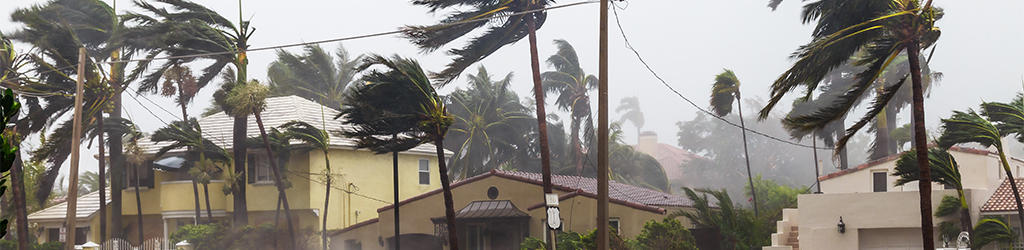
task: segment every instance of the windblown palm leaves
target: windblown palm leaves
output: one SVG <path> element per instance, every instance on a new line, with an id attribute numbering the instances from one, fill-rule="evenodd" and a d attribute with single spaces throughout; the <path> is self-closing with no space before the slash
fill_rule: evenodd
<path id="1" fill-rule="evenodd" d="M 943 133 L 939 138 L 937 143 L 940 148 L 947 149 L 957 144 L 966 143 L 978 143 L 985 147 L 995 147 L 999 155 L 1003 168 L 1008 180 L 1014 180 L 1014 177 L 1007 161 L 1001 139 L 1005 133 L 1001 133 L 996 126 L 971 109 L 965 112 L 961 111 L 954 111 L 954 113 L 949 119 L 942 119 L 942 125 Z M 1022 204 L 1018 188 L 1015 181 L 1009 181 L 1013 192 L 1021 222 L 1024 224 L 1024 207 Z"/>
<path id="2" fill-rule="evenodd" d="M 938 148 L 930 148 L 928 154 L 932 180 L 933 182 L 952 187 L 957 190 L 958 194 L 953 212 L 961 212 L 961 217 L 959 220 L 961 224 L 960 230 L 969 232 L 972 230 L 968 204 L 966 202 L 966 198 L 964 194 L 962 180 L 958 165 L 954 157 L 946 150 Z M 896 186 L 901 186 L 913 181 L 919 181 L 920 179 L 916 150 L 910 150 L 903 153 L 897 161 L 892 176 L 898 177 L 894 184 Z M 945 209 L 940 203 L 939 209 L 934 213 L 939 216 L 949 215 L 949 209 Z M 943 201 L 945 205 L 945 197 Z"/>
<path id="3" fill-rule="evenodd" d="M 631 122 L 637 129 L 638 138 L 645 123 L 644 116 L 643 112 L 641 110 L 638 96 L 633 96 L 629 97 L 625 97 L 620 101 L 620 105 L 615 109 L 616 113 L 620 112 L 625 111 L 620 118 L 618 122 L 621 124 L 627 121 Z"/>
<path id="4" fill-rule="evenodd" d="M 324 250 L 327 250 L 327 232 L 328 207 L 330 199 L 330 193 L 332 186 L 333 175 L 331 169 L 329 154 L 328 152 L 330 135 L 325 130 L 319 129 L 312 125 L 301 121 L 291 121 L 278 127 L 286 130 L 285 134 L 287 138 L 298 140 L 304 143 L 302 149 L 306 151 L 315 150 L 320 150 L 324 155 L 326 165 L 321 174 L 325 183 L 325 193 L 324 208 L 322 218 L 321 243 Z"/>
<path id="5" fill-rule="evenodd" d="M 512 72 L 499 80 L 493 80 L 485 68 L 480 66 L 476 75 L 467 75 L 470 84 L 466 90 L 456 89 L 447 99 L 448 107 L 455 120 L 445 139 L 445 144 L 450 150 L 455 152 L 449 174 L 456 179 L 463 179 L 481 174 L 492 169 L 497 169 L 508 164 L 515 165 L 524 164 L 516 160 L 525 158 L 530 144 L 525 136 L 534 121 L 527 108 L 520 103 L 518 95 L 509 89 L 512 78 Z"/>
<path id="6" fill-rule="evenodd" d="M 211 180 L 212 173 L 222 171 L 213 162 L 230 163 L 230 157 L 225 150 L 208 139 L 204 138 L 198 120 L 192 118 L 186 121 L 175 121 L 165 127 L 159 129 L 150 137 L 153 142 L 170 142 L 172 143 L 159 149 L 154 157 L 159 157 L 173 150 L 185 149 L 185 162 L 183 166 L 193 178 L 193 185 L 197 219 L 199 215 L 199 201 L 197 184 L 203 185 L 207 207 L 208 220 L 212 222 L 212 210 L 209 201 L 209 194 L 208 185 Z"/>
<path id="7" fill-rule="evenodd" d="M 556 93 L 555 103 L 561 110 L 570 112 L 571 119 L 570 124 L 570 137 L 575 157 L 576 174 L 581 175 L 583 170 L 582 153 L 582 143 L 579 136 L 583 123 L 592 124 L 591 104 L 589 100 L 589 91 L 596 89 L 598 85 L 598 80 L 596 76 L 587 74 L 581 69 L 576 51 L 567 41 L 559 39 L 553 42 L 558 48 L 558 52 L 547 59 L 548 66 L 555 67 L 555 71 L 548 71 L 541 74 L 544 93 Z"/>
<path id="8" fill-rule="evenodd" d="M 744 142 L 744 156 L 746 161 L 747 175 L 750 187 L 754 189 L 753 182 L 753 176 L 750 169 L 749 151 L 747 149 L 746 129 L 742 112 L 742 106 L 739 102 L 741 101 L 740 82 L 733 71 L 724 68 L 724 72 L 716 76 L 715 81 L 712 87 L 712 92 L 710 102 L 712 112 L 716 115 L 720 117 L 724 116 L 732 112 L 732 104 L 736 100 L 738 115 L 740 120 L 742 137 Z M 755 189 L 752 193 L 752 202 L 755 214 L 758 215 L 757 193 Z"/>
<path id="9" fill-rule="evenodd" d="M 687 198 L 694 201 L 695 208 L 693 211 L 687 210 L 679 210 L 668 215 L 669 218 L 684 217 L 691 221 L 695 228 L 718 228 L 723 236 L 721 243 L 722 249 L 744 249 L 765 244 L 769 235 L 757 235 L 759 230 L 765 227 L 751 213 L 735 206 L 726 190 L 715 190 L 704 188 L 694 190 L 684 186 L 683 191 Z"/>
<path id="10" fill-rule="evenodd" d="M 339 47 L 333 56 L 318 45 L 309 45 L 304 47 L 304 53 L 300 55 L 293 54 L 283 50 L 277 50 L 277 60 L 270 65 L 268 72 L 269 84 L 276 89 L 276 95 L 296 95 L 319 102 L 324 105 L 336 109 L 341 108 L 343 101 L 343 93 L 350 83 L 355 81 L 355 68 L 360 61 L 361 56 L 351 57 L 344 47 Z"/>
<path id="11" fill-rule="evenodd" d="M 446 52 L 456 58 L 448 64 L 446 69 L 430 76 L 439 80 L 439 84 L 443 85 L 449 83 L 458 77 L 463 71 L 474 63 L 480 61 L 504 46 L 519 41 L 530 33 L 529 22 L 536 22 L 535 28 L 539 29 L 546 19 L 546 11 L 542 11 L 519 15 L 510 16 L 510 14 L 520 12 L 544 8 L 555 1 L 547 0 L 515 0 L 503 1 L 469 0 L 439 1 L 433 0 L 415 0 L 413 4 L 428 7 L 431 13 L 446 10 L 455 10 L 436 25 L 428 26 L 408 26 L 403 29 L 403 34 L 419 47 L 423 52 L 431 52 L 441 48 L 455 40 L 464 36 L 479 28 L 487 27 L 486 31 L 482 34 L 473 38 L 461 49 L 452 48 Z M 485 21 L 491 18 L 499 18 Z"/>
<path id="12" fill-rule="evenodd" d="M 1007 103 L 993 102 L 986 102 L 982 104 L 982 110 L 984 115 L 988 117 L 991 121 L 996 122 L 996 126 L 1001 135 L 1007 136 L 1012 134 L 1019 142 L 1024 142 L 1024 94 L 1018 93 L 1014 99 Z"/>
<path id="13" fill-rule="evenodd" d="M 973 233 L 970 241 L 972 249 L 981 249 L 987 245 L 995 242 L 1001 246 L 1008 246 L 1019 239 L 1019 235 L 1009 224 L 1004 217 L 992 216 L 988 217 L 982 218 L 974 228 L 975 235 Z"/>
<path id="14" fill-rule="evenodd" d="M 357 139 L 357 147 L 366 148 L 379 153 L 404 151 L 422 143 L 434 142 L 436 150 L 448 226 L 448 238 L 451 250 L 458 249 L 458 244 L 454 208 L 444 153 L 444 137 L 454 121 L 444 102 L 436 92 L 417 61 L 403 58 L 396 55 L 389 59 L 379 55 L 369 55 L 358 69 L 362 71 L 374 66 L 383 66 L 387 71 L 375 69 L 369 71 L 363 77 L 365 84 L 359 85 L 347 93 L 348 104 L 336 118 L 343 117 L 347 118 L 346 123 L 354 128 L 343 133 Z"/>

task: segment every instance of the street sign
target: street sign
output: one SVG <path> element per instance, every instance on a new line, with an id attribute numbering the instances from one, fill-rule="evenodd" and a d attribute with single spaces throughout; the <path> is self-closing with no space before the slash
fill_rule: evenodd
<path id="1" fill-rule="evenodd" d="M 63 227 L 59 229 L 59 241 L 61 242 L 65 242 L 66 240 L 66 228 Z"/>
<path id="2" fill-rule="evenodd" d="M 548 207 L 547 210 L 547 224 L 551 230 L 556 230 L 561 227 L 561 221 L 560 217 L 559 208 L 555 207 Z"/>

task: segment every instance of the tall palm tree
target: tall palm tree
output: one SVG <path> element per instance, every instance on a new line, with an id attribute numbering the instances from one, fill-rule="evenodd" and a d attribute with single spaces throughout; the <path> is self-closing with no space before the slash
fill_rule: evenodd
<path id="1" fill-rule="evenodd" d="M 307 123 L 300 121 L 292 121 L 279 126 L 279 128 L 285 129 L 286 138 L 294 139 L 305 143 L 303 149 L 307 151 L 314 150 L 319 150 L 324 154 L 325 168 L 321 173 L 325 182 L 325 195 L 322 219 L 322 224 L 321 237 L 323 250 L 326 250 L 328 246 L 327 237 L 327 229 L 328 207 L 330 199 L 330 192 L 332 185 L 333 175 L 330 162 L 329 153 L 330 137 L 325 129 L 320 129 Z"/>
<path id="2" fill-rule="evenodd" d="M 972 238 L 970 247 L 974 249 L 981 249 L 987 245 L 994 242 L 1002 246 L 1009 245 L 1019 239 L 1019 233 L 1014 230 L 1006 220 L 1006 218 L 997 216 L 989 216 L 991 217 L 982 218 L 974 228 L 974 231 L 978 233 Z"/>
<path id="3" fill-rule="evenodd" d="M 845 116 L 860 96 L 866 94 L 883 69 L 899 54 L 905 52 L 908 58 L 913 97 L 913 123 L 915 127 L 915 138 L 921 175 L 920 188 L 921 217 L 923 247 L 927 249 L 934 248 L 931 206 L 931 181 L 926 152 L 924 113 L 924 94 L 919 56 L 922 49 L 930 47 L 938 38 L 940 33 L 934 25 L 943 15 L 942 9 L 932 7 L 932 0 L 922 3 L 918 0 L 865 2 L 836 0 L 820 0 L 805 4 L 802 18 L 805 23 L 818 21 L 812 34 L 812 41 L 798 49 L 794 56 L 797 61 L 771 85 L 771 99 L 759 114 L 761 119 L 767 118 L 774 107 L 785 95 L 802 87 L 805 95 L 811 95 L 822 79 L 831 70 L 850 61 L 851 56 L 863 49 L 866 56 L 853 62 L 858 65 L 867 65 L 866 69 L 856 74 L 857 82 L 831 105 L 820 109 L 812 114 L 790 119 L 801 130 L 809 132 L 825 127 L 829 123 Z M 876 117 L 905 82 L 906 76 L 896 83 L 877 96 L 865 116 L 848 129 L 847 135 L 837 142 L 837 149 L 843 148 L 851 136 Z"/>
<path id="4" fill-rule="evenodd" d="M 621 99 L 620 104 L 615 110 L 618 114 L 618 112 L 626 111 L 620 118 L 618 122 L 621 124 L 627 121 L 631 122 L 637 129 L 638 140 L 645 122 L 643 112 L 641 111 L 640 104 L 638 96 L 631 96 L 629 97 L 625 97 Z"/>
<path id="5" fill-rule="evenodd" d="M 992 123 L 971 109 L 965 112 L 961 111 L 954 111 L 954 113 L 950 118 L 941 120 L 943 132 L 937 142 L 938 146 L 943 149 L 947 149 L 955 145 L 963 143 L 977 143 L 985 147 L 994 147 L 999 155 L 1005 174 L 1013 192 L 1017 207 L 1018 214 L 1021 225 L 1024 225 L 1024 210 L 1014 177 L 1007 160 L 1001 139 L 1006 133 L 1002 132 Z"/>
<path id="6" fill-rule="evenodd" d="M 952 187 L 958 191 L 958 203 L 957 205 L 960 209 L 961 216 L 960 220 L 961 224 L 961 230 L 966 231 L 973 235 L 969 208 L 963 190 L 962 180 L 958 165 L 954 157 L 946 150 L 938 148 L 930 148 L 928 154 L 930 164 L 930 168 L 933 182 Z M 898 177 L 893 185 L 900 186 L 913 181 L 919 181 L 920 177 L 917 167 L 916 150 L 909 150 L 902 154 L 897 162 L 892 175 Z"/>
<path id="7" fill-rule="evenodd" d="M 132 51 L 147 52 L 146 59 L 153 59 L 160 55 L 173 56 L 188 56 L 169 60 L 151 71 L 149 60 L 140 62 L 130 77 L 141 77 L 138 89 L 139 93 L 154 92 L 159 86 L 160 78 L 175 66 L 195 61 L 212 60 L 196 80 L 196 90 L 202 89 L 228 68 L 228 64 L 234 65 L 235 78 L 222 84 L 220 89 L 214 95 L 215 102 L 230 114 L 233 108 L 225 101 L 229 92 L 237 85 L 244 85 L 247 81 L 247 54 L 248 42 L 255 29 L 249 26 L 250 22 L 242 19 L 241 12 L 241 1 L 239 1 L 239 20 L 237 26 L 223 16 L 199 4 L 185 0 L 156 0 L 170 6 L 170 11 L 143 1 L 135 1 L 137 7 L 151 15 L 132 12 L 124 16 L 124 22 L 137 25 L 119 33 L 127 49 Z M 234 169 L 234 176 L 244 176 L 246 167 L 247 115 L 236 115 L 233 126 L 232 144 Z M 245 185 L 234 185 L 233 196 L 233 226 L 248 225 L 248 216 L 245 198 Z M 186 55 L 203 54 L 195 58 Z"/>
<path id="8" fill-rule="evenodd" d="M 27 55 L 20 55 L 16 52 L 12 42 L 0 31 L 0 87 L 12 89 L 17 86 L 21 86 L 23 82 L 28 82 L 27 75 L 22 72 L 22 67 L 29 65 Z M 17 159 L 11 169 L 10 177 L 15 210 L 15 231 L 17 235 L 28 235 L 29 233 L 27 218 L 28 210 L 28 206 L 26 196 L 26 188 L 25 184 L 26 176 L 23 169 L 24 165 L 21 159 L 21 150 L 17 150 Z M 27 249 L 28 237 L 18 237 L 18 242 L 19 250 L 23 250 Z M 16 126 L 13 130 L 14 134 L 20 133 Z M 13 137 L 12 138 L 17 143 L 21 138 Z M 12 118 L 17 122 L 17 117 Z"/>
<path id="9" fill-rule="evenodd" d="M 459 38 L 467 35 L 478 28 L 488 27 L 484 33 L 471 39 L 467 45 L 460 49 L 450 49 L 447 53 L 457 57 L 444 70 L 432 76 L 440 80 L 441 86 L 451 82 L 472 64 L 482 60 L 503 46 L 514 43 L 525 37 L 529 39 L 533 82 L 533 90 L 536 107 L 537 128 L 544 189 L 545 193 L 551 193 L 550 156 L 548 141 L 548 130 L 542 81 L 537 45 L 536 32 L 543 24 L 547 15 L 546 11 L 539 11 L 555 1 L 547 0 L 511 0 L 505 1 L 471 0 L 438 1 L 432 0 L 416 0 L 412 3 L 430 8 L 431 14 L 444 9 L 456 10 L 436 25 L 432 26 L 407 26 L 404 30 L 404 35 L 425 52 L 432 52 Z M 531 13 L 515 15 L 510 14 L 536 10 Z M 497 17 L 497 22 L 483 20 Z"/>
<path id="10" fill-rule="evenodd" d="M 533 121 L 524 105 L 520 102 L 517 94 L 509 89 L 513 75 L 510 71 L 503 79 L 493 80 L 485 67 L 479 66 L 477 74 L 467 74 L 469 87 L 465 90 L 457 89 L 450 94 L 446 101 L 455 121 L 445 139 L 445 145 L 456 154 L 451 160 L 450 175 L 457 179 L 464 179 L 512 163 L 529 145 L 527 138 L 527 129 Z"/>
<path id="11" fill-rule="evenodd" d="M 454 122 L 443 101 L 432 86 L 419 64 L 414 60 L 402 58 L 396 55 L 389 59 L 379 55 L 370 55 L 358 69 L 362 71 L 376 65 L 383 65 L 388 71 L 372 70 L 365 74 L 363 80 L 368 83 L 359 85 L 347 94 L 349 105 L 338 115 L 347 118 L 346 122 L 355 128 L 344 133 L 357 139 L 357 147 L 364 148 L 380 153 L 405 151 L 423 143 L 434 143 L 437 153 L 439 170 L 448 224 L 447 231 L 450 249 L 458 250 L 458 244 L 453 201 L 445 158 L 443 142 L 448 129 Z M 398 243 L 400 234 L 396 233 L 394 242 Z M 396 199 L 395 210 L 399 206 Z"/>
<path id="12" fill-rule="evenodd" d="M 561 110 L 571 112 L 570 132 L 575 158 L 576 174 L 581 175 L 583 170 L 582 153 L 582 147 L 579 136 L 582 123 L 586 120 L 588 124 L 592 123 L 592 115 L 588 92 L 597 88 L 598 80 L 596 76 L 586 74 L 580 67 L 577 54 L 572 46 L 566 40 L 556 39 L 553 43 L 558 47 L 558 51 L 547 59 L 547 64 L 556 70 L 541 73 L 544 93 L 557 93 L 555 103 Z"/>
<path id="13" fill-rule="evenodd" d="M 278 190 L 279 196 L 283 204 L 290 238 L 290 249 L 295 249 L 296 243 L 294 228 L 289 205 L 285 191 L 285 185 L 282 178 L 282 172 L 271 147 L 261 115 L 266 106 L 266 99 L 270 89 L 256 81 L 252 81 L 245 84 L 235 86 L 228 95 L 225 101 L 233 108 L 233 113 L 235 117 L 253 115 L 259 128 L 272 170 L 274 174 L 275 184 Z M 241 158 L 236 155 L 235 158 Z"/>
<path id="14" fill-rule="evenodd" d="M 712 110 L 715 115 L 722 117 L 732 112 L 732 105 L 735 100 L 738 114 L 740 120 L 742 136 L 744 143 L 744 152 L 746 163 L 748 181 L 751 188 L 752 204 L 755 214 L 758 215 L 757 197 L 757 193 L 753 185 L 753 177 L 751 173 L 750 166 L 749 152 L 747 148 L 746 130 L 742 110 L 740 86 L 740 82 L 732 70 L 725 69 L 724 72 L 716 76 L 710 100 Z"/>
<path id="15" fill-rule="evenodd" d="M 341 109 L 343 93 L 348 86 L 355 81 L 355 68 L 361 59 L 361 56 L 352 57 L 341 44 L 333 56 L 318 45 L 308 45 L 304 47 L 304 54 L 298 55 L 282 50 L 277 50 L 277 58 L 268 68 L 269 85 L 276 89 L 275 95 L 297 95 L 335 109 Z"/>
<path id="16" fill-rule="evenodd" d="M 193 178 L 192 182 L 193 186 L 196 217 L 196 224 L 201 220 L 198 189 L 197 185 L 202 183 L 206 201 L 208 222 L 213 222 L 211 205 L 209 201 L 208 185 L 211 178 L 211 173 L 216 171 L 215 161 L 222 163 L 228 161 L 228 155 L 224 149 L 202 136 L 202 129 L 197 119 L 191 118 L 186 121 L 176 121 L 155 131 L 151 137 L 153 142 L 168 142 L 172 144 L 162 147 L 153 157 L 158 158 L 172 150 L 185 150 L 185 162 L 183 166 Z"/>

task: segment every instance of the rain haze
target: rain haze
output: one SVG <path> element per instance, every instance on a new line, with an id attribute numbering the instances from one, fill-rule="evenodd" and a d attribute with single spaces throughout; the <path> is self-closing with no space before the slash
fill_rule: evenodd
<path id="1" fill-rule="evenodd" d="M 700 118 L 701 111 L 683 99 L 688 99 L 703 109 L 709 109 L 709 98 L 716 75 L 727 69 L 733 70 L 740 81 L 747 127 L 790 140 L 775 118 L 759 124 L 752 118 L 770 97 L 769 86 L 793 64 L 792 54 L 800 46 L 809 42 L 814 23 L 802 24 L 800 15 L 804 1 L 785 0 L 774 11 L 766 6 L 767 0 L 655 1 L 613 1 L 615 11 L 609 19 L 609 117 L 612 122 L 618 121 L 621 114 L 614 111 L 624 97 L 637 96 L 646 120 L 642 130 L 657 132 L 659 142 L 679 147 L 680 122 L 685 123 Z M 930 133 L 937 136 L 940 119 L 947 118 L 956 110 L 977 109 L 982 101 L 1008 102 L 1024 89 L 1024 15 L 1009 14 L 1024 11 L 1024 1 L 994 0 L 982 4 L 960 0 L 937 0 L 934 5 L 945 9 L 945 16 L 935 24 L 942 31 L 929 64 L 931 70 L 943 73 L 940 82 L 932 86 L 925 102 L 926 125 Z M 255 30 L 249 42 L 251 49 L 360 36 L 392 31 L 407 25 L 431 25 L 443 18 L 448 12 L 429 13 L 427 8 L 399 0 L 349 1 L 302 0 L 282 1 L 250 0 L 242 1 L 196 0 L 236 23 L 239 18 L 250 21 Z M 597 2 L 562 0 L 553 5 L 558 6 L 583 2 L 587 3 L 548 11 L 547 19 L 536 33 L 542 72 L 555 70 L 542 60 L 558 52 L 553 40 L 562 38 L 572 44 L 578 54 L 581 68 L 589 74 L 598 75 L 598 20 L 599 6 Z M 389 56 L 393 54 L 418 60 L 426 71 L 442 71 L 452 59 L 445 51 L 466 45 L 468 35 L 434 52 L 425 52 L 397 34 L 392 34 L 319 44 L 332 53 L 341 44 L 353 55 L 374 53 Z M 512 89 L 525 101 L 533 100 L 529 42 L 525 39 L 501 49 L 465 70 L 462 75 L 475 74 L 477 66 L 485 66 L 495 80 L 513 72 Z M 123 98 L 125 113 L 145 132 L 151 132 L 181 117 L 172 98 L 148 94 L 143 97 L 133 92 Z M 793 157 L 806 162 L 787 165 L 805 168 L 785 170 L 786 184 L 796 187 L 814 184 L 809 149 L 785 144 L 771 144 L 779 151 L 802 151 Z M 248 53 L 249 78 L 267 83 L 267 68 L 277 57 L 273 49 Z M 24 27 L 10 20 L 9 13 L 47 1 L 5 0 L 0 7 L 0 31 L 9 34 Z M 189 114 L 200 114 L 212 104 L 212 94 L 218 87 L 205 87 L 188 107 Z M 622 139 L 627 144 L 638 144 L 637 127 L 627 121 L 622 123 Z M 789 94 L 773 111 L 776 118 L 786 115 L 799 91 Z M 838 163 L 830 150 L 820 150 L 819 154 L 826 163 L 825 173 L 837 172 Z M 467 77 L 460 77 L 437 91 L 443 95 L 467 87 Z M 549 92 L 546 111 L 558 115 L 568 128 L 570 113 L 555 106 Z M 850 152 L 849 166 L 866 162 L 867 152 Z M 866 102 L 852 112 L 845 122 L 850 125 L 865 114 Z M 119 0 L 116 4 L 117 11 L 140 11 L 131 1 Z M 897 116 L 897 126 L 910 123 L 910 108 L 905 108 Z M 858 151 L 866 149 L 870 134 L 865 127 L 860 134 Z M 97 162 L 83 158 L 81 171 L 97 171 Z M 1024 149 L 1015 144 L 1008 151 L 1011 156 L 1024 157 Z M 596 118 L 597 91 L 590 91 L 590 99 Z M 97 149 L 82 146 L 82 155 L 94 155 Z M 680 194 L 679 186 L 691 186 L 684 183 L 673 183 L 671 193 Z M 16 43 L 19 52 L 29 52 L 29 44 Z M 301 53 L 302 47 L 289 47 L 285 51 Z M 741 194 L 733 194 L 735 201 L 746 203 Z M 746 172 L 735 184 L 746 185 Z M 664 83 L 649 71 L 648 67 L 664 79 Z M 764 138 L 760 135 L 748 134 L 750 138 Z M 807 139 L 796 143 L 811 145 Z M 752 164 L 759 164 L 760 159 L 751 159 Z M 36 140 L 26 140 L 37 147 Z M 636 51 L 630 50 L 624 38 Z"/>

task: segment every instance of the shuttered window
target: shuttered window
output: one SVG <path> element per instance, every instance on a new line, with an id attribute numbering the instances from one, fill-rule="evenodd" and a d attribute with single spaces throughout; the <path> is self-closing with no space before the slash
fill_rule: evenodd
<path id="1" fill-rule="evenodd" d="M 872 173 L 873 179 L 873 192 L 886 192 L 887 190 L 887 172 L 874 172 Z"/>
<path id="2" fill-rule="evenodd" d="M 418 172 L 419 176 L 419 184 L 424 185 L 429 185 L 430 183 L 430 179 L 429 160 L 427 159 L 420 159 L 419 162 L 419 168 Z"/>

